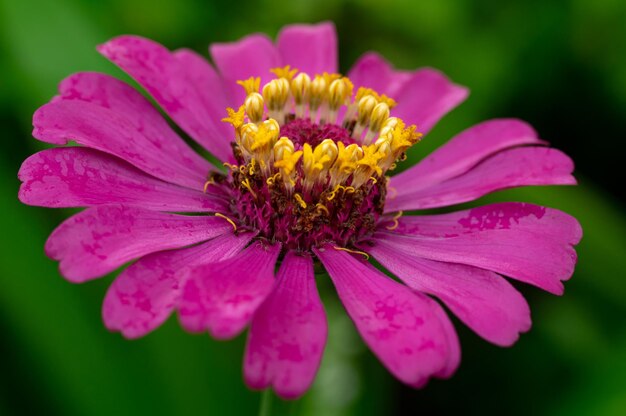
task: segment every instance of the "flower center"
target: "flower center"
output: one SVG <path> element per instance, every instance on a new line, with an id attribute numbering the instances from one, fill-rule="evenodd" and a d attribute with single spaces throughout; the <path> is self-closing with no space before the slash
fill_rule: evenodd
<path id="1" fill-rule="evenodd" d="M 212 177 L 208 183 L 220 182 L 230 187 L 232 219 L 242 226 L 257 231 L 260 237 L 283 244 L 288 249 L 305 250 L 331 241 L 342 247 L 349 247 L 364 236 L 372 233 L 384 207 L 386 188 L 385 172 L 394 168 L 396 161 L 404 156 L 404 152 L 421 138 L 414 125 L 408 127 L 399 119 L 389 115 L 395 103 L 393 99 L 361 87 L 354 95 L 352 81 L 337 74 L 323 74 L 312 77 L 287 66 L 271 70 L 277 76 L 260 90 L 260 78 L 252 78 L 239 82 L 247 92 L 246 100 L 237 112 L 229 108 L 226 121 L 233 125 L 235 132 L 234 154 L 237 165 L 225 164 L 230 170 L 230 179 Z"/>

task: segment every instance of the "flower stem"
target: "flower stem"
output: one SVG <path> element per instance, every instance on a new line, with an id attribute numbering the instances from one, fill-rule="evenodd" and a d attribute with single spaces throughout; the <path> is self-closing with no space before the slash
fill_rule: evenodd
<path id="1" fill-rule="evenodd" d="M 268 388 L 263 391 L 260 402 L 259 415 L 260 416 L 270 416 L 271 412 L 272 402 L 272 392 L 270 388 Z"/>

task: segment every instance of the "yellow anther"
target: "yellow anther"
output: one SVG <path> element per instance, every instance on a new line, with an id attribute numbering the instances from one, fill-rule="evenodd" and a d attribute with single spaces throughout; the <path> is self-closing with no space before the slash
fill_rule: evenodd
<path id="1" fill-rule="evenodd" d="M 237 84 L 242 86 L 245 90 L 247 95 L 248 95 L 254 92 L 259 92 L 260 84 L 260 77 L 251 77 L 245 80 L 241 80 L 237 81 Z"/>
<path id="2" fill-rule="evenodd" d="M 218 217 L 222 218 L 229 222 L 233 227 L 235 232 L 237 229 L 236 223 L 231 219 L 225 215 L 224 215 L 220 213 L 215 213 L 214 215 Z"/>
<path id="3" fill-rule="evenodd" d="M 282 136 L 276 143 L 273 148 L 274 154 L 274 160 L 282 160 L 285 153 L 293 153 L 295 149 L 293 142 L 287 137 Z"/>
<path id="4" fill-rule="evenodd" d="M 313 150 L 311 146 L 307 143 L 304 144 L 303 149 L 303 169 L 305 174 L 305 178 L 308 182 L 312 183 L 316 181 L 322 172 L 329 169 L 329 168 L 334 162 L 338 153 L 338 148 L 334 141 L 330 139 L 326 139 Z"/>
<path id="5" fill-rule="evenodd" d="M 311 80 L 308 74 L 304 73 L 299 73 L 291 82 L 291 92 L 295 102 L 297 106 L 303 104 L 308 98 L 311 84 Z"/>
<path id="6" fill-rule="evenodd" d="M 370 117 L 370 121 L 369 128 L 372 132 L 376 133 L 380 131 L 383 125 L 389 117 L 390 111 L 389 106 L 383 102 L 379 102 L 373 109 Z"/>
<path id="7" fill-rule="evenodd" d="M 395 157 L 399 156 L 399 154 L 403 152 L 418 141 L 419 141 L 422 136 L 422 134 L 416 131 L 416 126 L 412 125 L 406 128 L 404 123 L 401 121 L 399 121 L 393 129 L 392 136 L 391 147 Z"/>
<path id="8" fill-rule="evenodd" d="M 295 195 L 294 193 L 294 198 L 297 202 L 303 209 L 307 208 L 307 205 L 301 195 L 296 193 Z"/>
<path id="9" fill-rule="evenodd" d="M 267 106 L 270 111 L 279 111 L 283 109 L 289 96 L 289 81 L 285 78 L 278 78 L 280 79 L 275 79 L 266 84 L 263 88 L 263 96 L 267 102 Z"/>
<path id="10" fill-rule="evenodd" d="M 296 165 L 303 153 L 302 151 L 292 152 L 287 152 L 283 153 L 283 158 L 275 162 L 275 167 L 279 168 L 284 173 L 285 177 L 290 177 L 295 170 Z"/>
<path id="11" fill-rule="evenodd" d="M 314 153 L 316 160 L 322 162 L 327 169 L 336 159 L 338 153 L 338 149 L 337 145 L 333 140 L 329 139 L 324 139 L 320 144 L 316 146 Z"/>
<path id="12" fill-rule="evenodd" d="M 265 170 L 272 154 L 271 151 L 278 138 L 280 132 L 278 123 L 273 119 L 268 119 L 258 125 L 258 129 L 253 136 L 253 141 L 250 146 L 250 150 L 257 158 L 262 170 Z"/>
<path id="13" fill-rule="evenodd" d="M 256 161 L 253 157 L 250 162 L 249 169 L 249 173 L 250 175 L 254 175 L 255 171 L 255 167 Z"/>
<path id="14" fill-rule="evenodd" d="M 274 165 L 279 171 L 288 190 L 292 189 L 295 183 L 293 179 L 297 163 L 302 155 L 303 151 L 294 151 L 294 145 L 292 141 L 286 137 L 281 137 L 275 145 L 273 149 Z"/>
<path id="15" fill-rule="evenodd" d="M 241 131 L 240 138 L 240 143 L 243 151 L 247 152 L 248 154 L 252 153 L 252 147 L 255 141 L 256 134 L 259 130 L 259 126 L 254 123 L 247 123 L 241 126 L 240 133 Z"/>
<path id="16" fill-rule="evenodd" d="M 285 66 L 283 67 L 278 67 L 270 69 L 270 72 L 276 75 L 277 78 L 284 78 L 290 81 L 292 80 L 294 76 L 298 71 L 299 70 L 295 68 L 291 68 L 290 64 Z"/>
<path id="17" fill-rule="evenodd" d="M 263 120 L 264 116 L 264 99 L 262 95 L 256 92 L 251 92 L 246 98 L 244 104 L 246 113 L 251 122 L 255 123 L 259 123 Z"/>
<path id="18" fill-rule="evenodd" d="M 344 104 L 348 104 L 352 95 L 353 85 L 351 81 L 347 77 L 343 77 L 330 82 L 328 98 L 329 106 L 330 110 L 335 110 Z"/>
<path id="19" fill-rule="evenodd" d="M 357 163 L 357 168 L 353 174 L 352 185 L 356 188 L 358 188 L 367 182 L 374 173 L 379 176 L 382 175 L 382 169 L 378 163 L 384 156 L 377 150 L 377 146 L 375 145 L 364 146 L 362 147 L 363 151 L 363 156 Z"/>
<path id="20" fill-rule="evenodd" d="M 347 248 L 334 246 L 335 251 L 336 250 L 345 251 L 354 254 L 359 254 L 365 257 L 366 260 L 369 260 L 370 256 L 365 252 L 357 250 L 352 250 Z"/>
<path id="21" fill-rule="evenodd" d="M 368 168 L 380 175 L 382 174 L 382 169 L 378 166 L 378 162 L 383 156 L 378 150 L 376 145 L 370 145 L 368 146 L 363 146 L 363 157 L 357 162 L 357 166 L 360 167 Z"/>
<path id="22" fill-rule="evenodd" d="M 316 75 L 310 85 L 309 102 L 309 107 L 312 112 L 317 110 L 325 99 L 327 94 L 328 84 L 325 78 L 320 75 Z"/>
<path id="23" fill-rule="evenodd" d="M 223 118 L 221 121 L 229 123 L 234 127 L 237 133 L 241 127 L 244 123 L 245 112 L 245 108 L 243 105 L 239 107 L 238 111 L 233 111 L 235 110 L 229 107 L 227 109 L 228 117 Z"/>
<path id="24" fill-rule="evenodd" d="M 357 166 L 356 163 L 362 157 L 363 153 L 362 149 L 357 144 L 352 144 L 346 147 L 342 142 L 337 142 L 338 150 L 337 157 L 334 164 L 330 167 L 331 182 L 331 186 L 337 186 L 346 180 L 355 170 Z"/>
<path id="25" fill-rule="evenodd" d="M 366 95 L 360 99 L 358 103 L 358 112 L 357 123 L 361 125 L 366 125 L 368 122 L 374 108 L 378 103 L 377 99 L 372 95 Z"/>

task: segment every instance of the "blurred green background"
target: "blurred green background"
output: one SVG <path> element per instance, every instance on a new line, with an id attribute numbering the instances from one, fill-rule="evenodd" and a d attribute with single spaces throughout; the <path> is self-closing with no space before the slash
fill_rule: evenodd
<path id="1" fill-rule="evenodd" d="M 528 287 L 520 287 L 532 306 L 534 326 L 513 348 L 504 349 L 489 345 L 457 322 L 463 349 L 462 365 L 452 380 L 431 382 L 424 390 L 414 391 L 395 381 L 363 346 L 327 282 L 319 282 L 331 324 L 329 345 L 314 387 L 297 403 L 274 402 L 274 414 L 313 415 L 469 414 L 624 415 L 626 411 L 626 226 L 624 219 L 623 144 L 626 135 L 626 4 L 623 0 L 517 1 L 349 1 L 320 0 L 211 2 L 182 0 L 164 3 L 154 0 L 0 0 L 0 116 L 3 149 L 0 161 L 0 335 L 0 414 L 123 415 L 197 415 L 256 414 L 261 394 L 247 390 L 240 376 L 244 337 L 226 343 L 184 333 L 174 318 L 149 336 L 132 342 L 106 330 L 100 320 L 100 305 L 111 276 L 79 287 L 61 279 L 54 263 L 43 255 L 43 244 L 50 231 L 71 213 L 67 210 L 53 210 L 23 206 L 17 201 L 17 171 L 22 160 L 44 146 L 31 137 L 31 114 L 55 94 L 57 82 L 72 72 L 94 69 L 129 79 L 94 51 L 96 45 L 118 34 L 132 33 L 150 37 L 172 48 L 187 46 L 205 54 L 209 42 L 233 40 L 259 30 L 274 36 L 284 23 L 333 20 L 339 29 L 341 69 L 345 72 L 359 55 L 369 49 L 380 51 L 401 69 L 433 65 L 473 91 L 469 100 L 445 118 L 410 156 L 414 162 L 464 128 L 487 118 L 515 116 L 531 122 L 545 139 L 575 157 L 580 187 L 529 188 L 498 193 L 480 201 L 523 200 L 559 208 L 578 217 L 586 233 L 579 247 L 579 266 L 561 299 Z"/>

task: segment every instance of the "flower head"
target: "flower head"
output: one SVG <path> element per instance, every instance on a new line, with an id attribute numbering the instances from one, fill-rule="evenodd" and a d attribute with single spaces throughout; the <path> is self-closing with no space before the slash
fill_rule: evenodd
<path id="1" fill-rule="evenodd" d="M 59 95 L 34 113 L 34 137 L 60 146 L 72 140 L 81 146 L 49 148 L 30 157 L 22 164 L 20 198 L 26 204 L 54 207 L 88 207 L 59 226 L 46 242 L 46 254 L 59 261 L 61 274 L 74 283 L 100 277 L 133 260 L 111 285 L 102 307 L 105 325 L 129 338 L 141 337 L 159 326 L 175 309 L 184 328 L 223 339 L 234 337 L 250 326 L 244 366 L 245 381 L 253 388 L 273 387 L 281 397 L 298 397 L 310 386 L 319 365 L 327 336 L 326 316 L 315 284 L 314 263 L 319 261 L 327 270 L 347 311 L 367 345 L 400 381 L 421 388 L 431 377 L 450 377 L 461 361 L 456 332 L 435 297 L 479 335 L 496 345 L 510 345 L 531 326 L 527 302 L 502 275 L 560 294 L 573 271 L 581 229 L 574 217 L 550 208 L 513 202 L 436 215 L 403 215 L 406 211 L 453 206 L 508 187 L 574 183 L 570 158 L 540 141 L 532 128 L 518 120 L 491 120 L 467 129 L 413 167 L 389 178 L 410 147 L 416 145 L 437 121 L 465 98 L 468 92 L 435 70 L 397 71 L 375 53 L 365 54 L 345 77 L 338 73 L 336 37 L 332 23 L 284 27 L 276 44 L 259 34 L 231 44 L 213 44 L 210 49 L 216 68 L 191 50 L 171 51 L 147 39 L 131 36 L 118 37 L 99 47 L 99 51 L 135 78 L 167 113 L 193 139 L 222 162 L 225 168 L 214 166 L 191 149 L 137 90 L 111 77 L 96 73 L 76 73 L 61 83 Z M 371 256 L 403 283 L 390 278 L 367 262 Z"/>

